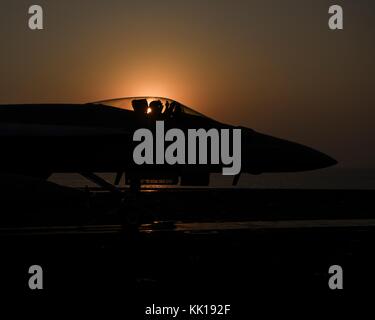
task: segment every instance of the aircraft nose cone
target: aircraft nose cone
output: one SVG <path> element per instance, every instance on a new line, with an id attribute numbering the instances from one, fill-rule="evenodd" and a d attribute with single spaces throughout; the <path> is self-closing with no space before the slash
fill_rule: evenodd
<path id="1" fill-rule="evenodd" d="M 256 172 L 292 172 L 314 170 L 328 167 L 337 164 L 337 161 L 331 157 L 321 152 L 297 143 L 258 133 L 253 132 L 249 138 L 247 143 L 245 161 L 250 173 L 252 169 Z"/>
<path id="2" fill-rule="evenodd" d="M 295 165 L 296 167 L 300 166 L 298 171 L 312 170 L 316 169 L 320 169 L 332 166 L 338 163 L 337 161 L 331 157 L 321 152 L 305 146 L 297 144 L 294 144 L 293 149 L 289 151 L 294 158 L 295 156 Z"/>

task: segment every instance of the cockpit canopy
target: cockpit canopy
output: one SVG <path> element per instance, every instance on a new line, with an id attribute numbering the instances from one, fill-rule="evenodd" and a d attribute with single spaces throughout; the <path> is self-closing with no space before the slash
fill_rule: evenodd
<path id="1" fill-rule="evenodd" d="M 171 99 L 159 97 L 130 97 L 126 98 L 122 98 L 109 100 L 98 101 L 93 103 L 94 104 L 108 106 L 126 110 L 133 111 L 140 114 L 151 115 L 149 116 L 158 115 L 171 116 L 181 114 L 186 114 L 200 117 L 207 118 L 206 116 L 190 108 L 183 105 L 178 102 Z"/>

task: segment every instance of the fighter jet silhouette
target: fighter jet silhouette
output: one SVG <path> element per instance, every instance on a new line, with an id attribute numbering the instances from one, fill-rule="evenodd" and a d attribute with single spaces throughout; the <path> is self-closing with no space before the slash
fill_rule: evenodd
<path id="1" fill-rule="evenodd" d="M 163 120 L 167 128 L 178 128 L 184 131 L 191 129 L 233 129 L 238 127 L 216 121 L 182 104 L 170 99 L 154 97 L 137 97 L 101 101 L 84 104 L 40 104 L 0 105 L 0 145 L 1 149 L 0 166 L 0 173 L 21 175 L 46 179 L 53 173 L 79 173 L 104 188 L 116 191 L 122 175 L 126 173 L 126 183 L 137 189 L 143 183 L 159 181 L 170 184 L 193 185 L 208 185 L 210 173 L 221 172 L 222 168 L 221 164 L 173 165 L 135 165 L 132 156 L 135 144 L 133 134 L 138 128 L 155 128 L 155 121 Z M 327 155 L 306 146 L 257 132 L 249 128 L 239 127 L 242 131 L 241 150 L 241 173 L 258 174 L 268 172 L 293 172 L 311 170 L 328 167 L 338 163 Z M 96 173 L 113 172 L 117 174 L 113 184 L 101 179 Z M 237 184 L 240 174 L 233 178 L 233 184 Z"/>

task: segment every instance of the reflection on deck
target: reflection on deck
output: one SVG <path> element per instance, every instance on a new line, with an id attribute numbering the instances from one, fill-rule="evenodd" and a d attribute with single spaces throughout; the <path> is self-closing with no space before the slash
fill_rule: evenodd
<path id="1" fill-rule="evenodd" d="M 243 221 L 223 222 L 219 222 L 175 223 L 174 226 L 174 231 L 188 232 L 203 231 L 215 231 L 238 230 L 250 230 L 273 229 L 285 229 L 320 228 L 346 228 L 369 227 L 375 227 L 375 219 L 349 219 L 347 220 L 293 220 L 285 221 L 287 220 L 279 221 Z M 162 227 L 163 223 L 158 222 L 155 229 L 155 224 L 145 224 L 140 227 L 140 231 L 148 232 L 167 231 L 172 231 L 167 225 L 165 228 Z"/>
<path id="2" fill-rule="evenodd" d="M 311 220 L 255 221 L 233 221 L 211 222 L 185 222 L 157 221 L 147 224 L 142 224 L 136 229 L 141 233 L 145 233 L 149 234 L 162 232 L 199 233 L 212 233 L 229 231 L 244 230 L 254 231 L 259 230 L 295 229 L 342 228 L 358 229 L 365 228 L 367 229 L 375 227 L 375 219 L 344 219 L 342 220 Z M 127 228 L 123 225 L 87 225 L 83 226 L 59 226 L 37 227 L 5 228 L 0 228 L 0 236 L 27 236 L 50 235 L 60 235 L 91 234 L 95 235 L 104 234 L 113 234 L 126 232 Z"/>

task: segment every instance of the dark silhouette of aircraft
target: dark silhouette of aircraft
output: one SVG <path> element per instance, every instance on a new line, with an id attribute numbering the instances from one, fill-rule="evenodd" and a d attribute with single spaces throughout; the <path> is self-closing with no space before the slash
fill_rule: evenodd
<path id="1" fill-rule="evenodd" d="M 79 173 L 104 188 L 114 191 L 119 191 L 117 187 L 123 174 L 126 173 L 126 183 L 137 189 L 143 183 L 159 183 L 189 185 L 208 185 L 210 173 L 221 172 L 223 165 L 137 165 L 133 163 L 132 153 L 134 148 L 133 133 L 140 128 L 155 128 L 155 120 L 164 120 L 166 128 L 179 128 L 183 130 L 198 128 L 209 129 L 236 128 L 227 124 L 221 123 L 203 115 L 171 99 L 143 97 L 116 99 L 84 104 L 46 104 L 4 105 L 0 106 L 0 138 L 1 144 L 0 173 L 13 174 L 40 178 L 44 180 L 54 173 Z M 333 158 L 306 146 L 260 133 L 248 128 L 242 128 L 242 168 L 240 172 L 254 174 L 269 172 L 291 172 L 311 170 L 328 167 L 338 163 Z M 113 184 L 102 179 L 96 174 L 102 172 L 117 172 L 116 178 Z M 240 174 L 234 177 L 233 184 L 237 184 Z"/>

